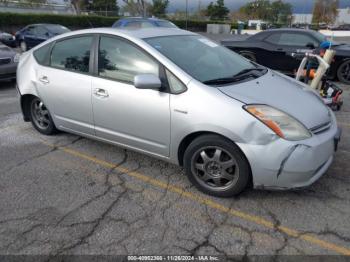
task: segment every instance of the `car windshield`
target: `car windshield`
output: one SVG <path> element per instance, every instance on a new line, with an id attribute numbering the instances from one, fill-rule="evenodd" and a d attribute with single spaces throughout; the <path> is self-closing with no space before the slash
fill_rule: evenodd
<path id="1" fill-rule="evenodd" d="M 229 83 L 233 76 L 258 68 L 251 62 L 230 50 L 215 43 L 201 36 L 192 36 L 174 36 L 158 37 L 145 39 L 145 41 L 173 62 L 191 76 L 203 83 L 214 83 L 213 80 L 226 80 L 221 82 Z"/>
<path id="2" fill-rule="evenodd" d="M 70 31 L 69 29 L 63 26 L 59 25 L 46 25 L 46 28 L 51 32 L 55 34 L 62 34 Z"/>
<path id="3" fill-rule="evenodd" d="M 172 28 L 176 28 L 178 27 L 174 24 L 168 21 L 157 21 L 157 23 L 159 27 Z"/>

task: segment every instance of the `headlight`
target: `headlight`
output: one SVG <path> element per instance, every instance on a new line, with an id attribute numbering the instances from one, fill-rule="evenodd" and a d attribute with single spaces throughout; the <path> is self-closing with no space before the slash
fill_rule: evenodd
<path id="1" fill-rule="evenodd" d="M 251 114 L 262 122 L 272 130 L 279 136 L 287 140 L 296 141 L 306 139 L 311 137 L 311 133 L 299 121 L 287 114 L 272 107 L 265 105 L 248 105 L 244 106 L 245 110 Z"/>
<path id="2" fill-rule="evenodd" d="M 17 63 L 19 62 L 20 58 L 21 55 L 18 53 L 17 52 L 13 59 L 14 62 Z"/>

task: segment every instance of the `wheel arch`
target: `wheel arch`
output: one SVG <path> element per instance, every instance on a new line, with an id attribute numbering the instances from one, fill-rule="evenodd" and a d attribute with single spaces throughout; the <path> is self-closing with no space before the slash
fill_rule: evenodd
<path id="1" fill-rule="evenodd" d="M 30 120 L 30 102 L 33 98 L 38 97 L 32 94 L 23 94 L 25 95 L 21 95 L 20 101 L 21 109 L 23 114 L 23 118 L 25 122 L 29 122 Z"/>

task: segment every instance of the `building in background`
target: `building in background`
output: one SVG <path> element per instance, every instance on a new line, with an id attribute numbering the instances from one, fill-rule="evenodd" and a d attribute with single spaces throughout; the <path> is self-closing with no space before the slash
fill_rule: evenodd
<path id="1" fill-rule="evenodd" d="M 47 3 L 41 4 L 37 4 L 29 2 L 23 2 L 15 0 L 8 0 L 6 1 L 0 1 L 0 12 L 26 13 L 37 13 L 60 14 L 69 14 L 71 15 L 76 13 L 73 7 L 70 2 L 71 1 L 66 0 L 56 1 L 52 0 L 48 0 Z"/>
<path id="2" fill-rule="evenodd" d="M 350 24 L 350 7 L 349 7 L 342 9 L 338 9 L 338 14 L 337 18 L 335 22 L 335 25 L 339 25 Z M 293 14 L 293 24 L 311 25 L 313 16 L 312 14 Z"/>

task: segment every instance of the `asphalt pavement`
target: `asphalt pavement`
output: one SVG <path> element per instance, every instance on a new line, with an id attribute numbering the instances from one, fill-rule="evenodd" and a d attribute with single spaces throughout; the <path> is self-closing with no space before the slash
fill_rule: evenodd
<path id="1" fill-rule="evenodd" d="M 265 255 L 350 255 L 350 86 L 343 86 L 345 104 L 341 112 L 336 113 L 339 124 L 343 129 L 343 136 L 334 162 L 326 174 L 311 187 L 300 191 L 277 192 L 248 189 L 238 197 L 226 199 L 210 197 L 200 193 L 189 183 L 181 168 L 122 148 L 64 133 L 53 136 L 44 136 L 35 131 L 31 124 L 23 122 L 15 89 L 12 83 L 0 83 L 0 255 L 91 254 L 97 255 L 138 254 L 151 254 L 178 255 L 199 254 L 228 256 Z"/>

